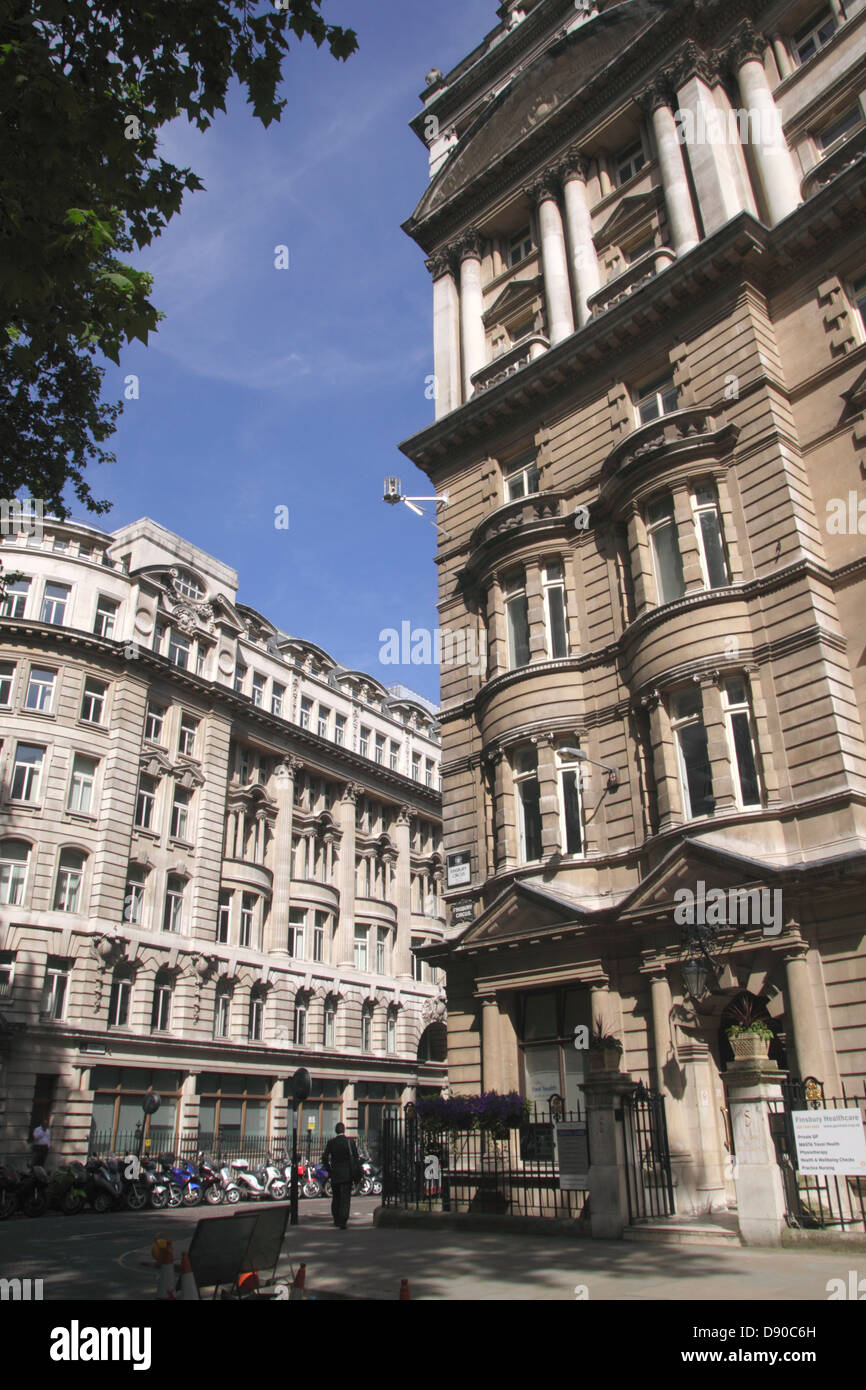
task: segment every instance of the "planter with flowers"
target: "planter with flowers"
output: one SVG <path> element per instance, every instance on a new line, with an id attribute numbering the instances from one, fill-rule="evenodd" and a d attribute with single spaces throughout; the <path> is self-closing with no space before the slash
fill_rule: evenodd
<path id="1" fill-rule="evenodd" d="M 602 1021 L 598 1018 L 588 1044 L 589 1060 L 589 1071 L 592 1073 L 604 1071 L 619 1071 L 623 1052 L 623 1043 L 619 1038 L 608 1032 Z"/>
<path id="2" fill-rule="evenodd" d="M 731 1006 L 727 1016 L 736 1020 L 727 1029 L 727 1035 L 736 1061 L 768 1059 L 769 1048 L 774 1036 L 763 1009 L 759 1010 L 755 1001 L 747 997 Z"/>

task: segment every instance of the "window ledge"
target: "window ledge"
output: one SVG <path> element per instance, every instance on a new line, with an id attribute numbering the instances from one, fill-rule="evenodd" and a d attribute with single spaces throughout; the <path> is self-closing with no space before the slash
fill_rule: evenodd
<path id="1" fill-rule="evenodd" d="M 801 184 L 802 199 L 807 200 L 861 159 L 866 153 L 866 122 L 845 139 L 843 138 L 839 144 L 822 158 L 804 177 Z"/>

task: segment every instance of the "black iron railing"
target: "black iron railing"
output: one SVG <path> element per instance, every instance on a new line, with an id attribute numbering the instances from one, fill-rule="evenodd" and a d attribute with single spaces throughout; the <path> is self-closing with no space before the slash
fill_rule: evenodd
<path id="1" fill-rule="evenodd" d="M 800 1173 L 799 1169 L 793 1116 L 797 1111 L 818 1110 L 859 1109 L 866 1122 L 866 1079 L 861 1096 L 825 1097 L 822 1083 L 814 1078 L 785 1080 L 782 1084 L 782 1099 L 768 1102 L 770 1127 L 783 1180 L 788 1225 L 803 1229 L 838 1229 L 843 1231 L 862 1232 L 866 1229 L 866 1178 L 857 1176 L 838 1176 Z"/>
<path id="2" fill-rule="evenodd" d="M 523 1124 L 494 1131 L 469 1127 L 448 1127 L 403 1116 L 384 1119 L 382 1161 L 383 1205 L 411 1210 L 575 1218 L 585 1214 L 588 1192 L 567 1186 L 572 1176 L 560 1172 L 554 1123 L 584 1124 L 583 1112 L 552 1113 L 547 1106 L 537 1106 Z"/>

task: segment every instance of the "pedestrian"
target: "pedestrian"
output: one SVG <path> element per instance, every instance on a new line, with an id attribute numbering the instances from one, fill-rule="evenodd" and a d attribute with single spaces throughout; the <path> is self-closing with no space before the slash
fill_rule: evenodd
<path id="1" fill-rule="evenodd" d="M 349 1217 L 351 1196 L 353 1184 L 361 1180 L 363 1172 L 355 1141 L 347 1137 L 342 1122 L 335 1126 L 335 1137 L 329 1140 L 322 1157 L 322 1165 L 328 1169 L 332 1191 L 331 1211 L 335 1227 L 345 1231 Z"/>
<path id="2" fill-rule="evenodd" d="M 32 1140 L 32 1149 L 33 1163 L 40 1166 L 44 1166 L 50 1147 L 50 1139 L 49 1118 L 45 1117 L 44 1122 L 37 1124 L 33 1131 Z"/>

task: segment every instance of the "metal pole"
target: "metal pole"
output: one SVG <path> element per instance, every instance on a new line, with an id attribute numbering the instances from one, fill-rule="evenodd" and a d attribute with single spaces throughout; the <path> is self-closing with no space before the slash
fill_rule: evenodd
<path id="1" fill-rule="evenodd" d="M 298 1225 L 298 1171 L 297 1130 L 297 1115 L 298 1103 L 297 1099 L 293 1099 L 293 1126 L 292 1149 L 292 1165 L 290 1191 L 290 1225 Z"/>

